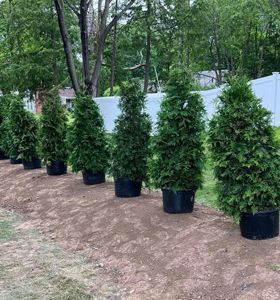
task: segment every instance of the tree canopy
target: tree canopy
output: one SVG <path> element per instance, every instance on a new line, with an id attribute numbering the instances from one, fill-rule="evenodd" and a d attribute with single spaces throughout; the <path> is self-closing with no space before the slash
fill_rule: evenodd
<path id="1" fill-rule="evenodd" d="M 96 95 L 103 95 L 109 88 L 111 95 L 122 82 L 136 78 L 142 81 L 145 92 L 158 89 L 159 83 L 164 87 L 168 79 L 168 75 L 172 66 L 181 66 L 190 68 L 196 73 L 206 70 L 214 70 L 216 85 L 223 83 L 223 73 L 247 75 L 251 79 L 269 75 L 280 68 L 280 10 L 279 1 L 271 0 L 196 0 L 192 1 L 168 0 L 42 0 L 35 1 L 27 0 L 1 0 L 0 5 L 0 88 L 4 93 L 13 90 L 36 92 L 41 89 L 48 89 L 53 86 L 71 86 L 76 90 Z"/>

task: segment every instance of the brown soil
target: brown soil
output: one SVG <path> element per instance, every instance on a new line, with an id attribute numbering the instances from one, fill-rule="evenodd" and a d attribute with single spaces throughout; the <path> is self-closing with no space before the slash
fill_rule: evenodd
<path id="1" fill-rule="evenodd" d="M 0 206 L 22 213 L 26 219 L 24 226 L 38 229 L 46 236 L 68 249 L 76 251 L 98 262 L 104 272 L 104 280 L 110 279 L 119 287 L 124 299 L 242 299 L 246 300 L 255 299 L 280 299 L 280 238 L 264 241 L 250 241 L 240 237 L 239 228 L 221 213 L 202 205 L 197 204 L 193 214 L 169 215 L 162 212 L 161 194 L 147 191 L 138 199 L 119 199 L 115 197 L 112 183 L 89 187 L 82 184 L 80 175 L 70 174 L 58 177 L 47 176 L 44 170 L 24 171 L 21 166 L 12 166 L 6 161 L 0 161 Z"/>
<path id="2" fill-rule="evenodd" d="M 112 299 L 116 300 L 120 299 L 118 290 L 108 277 L 105 281 L 105 275 L 99 265 L 83 256 L 63 249 L 34 230 L 23 225 L 24 219 L 17 214 L 0 209 L 0 300 L 33 300 L 37 299 L 52 300 L 103 300 Z"/>

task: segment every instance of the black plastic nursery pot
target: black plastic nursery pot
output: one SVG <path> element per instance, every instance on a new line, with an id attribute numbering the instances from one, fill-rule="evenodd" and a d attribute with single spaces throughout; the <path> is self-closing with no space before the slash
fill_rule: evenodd
<path id="1" fill-rule="evenodd" d="M 42 167 L 41 160 L 39 158 L 35 157 L 33 157 L 31 161 L 23 160 L 23 166 L 25 170 L 29 170 L 38 169 Z"/>
<path id="2" fill-rule="evenodd" d="M 17 164 L 22 164 L 22 159 L 18 159 L 15 157 L 10 157 L 10 163 L 14 165 Z"/>
<path id="3" fill-rule="evenodd" d="M 169 213 L 175 214 L 186 213 L 191 213 L 193 212 L 195 197 L 195 191 L 193 190 L 178 191 L 176 192 L 173 191 L 168 189 L 162 189 L 163 197 L 163 208 L 164 212 Z"/>
<path id="4" fill-rule="evenodd" d="M 48 164 L 47 165 L 47 174 L 50 175 L 62 175 L 67 173 L 67 165 L 64 161 L 58 160 L 54 161 L 52 161 Z"/>
<path id="5" fill-rule="evenodd" d="M 271 209 L 273 210 L 262 211 L 255 214 L 249 213 L 243 213 L 241 216 L 240 225 L 241 235 L 247 239 L 258 240 L 263 240 L 273 238 L 279 236 L 279 210 L 275 209 Z"/>
<path id="6" fill-rule="evenodd" d="M 136 182 L 138 181 L 133 181 L 128 178 L 119 178 L 115 179 L 115 195 L 118 197 L 124 198 L 137 197 L 141 195 L 142 181 Z"/>
<path id="7" fill-rule="evenodd" d="M 4 160 L 9 158 L 4 152 L 0 150 L 0 160 Z"/>
<path id="8" fill-rule="evenodd" d="M 84 184 L 88 185 L 92 185 L 104 183 L 105 181 L 105 173 L 103 172 L 94 172 L 91 170 L 85 170 L 82 172 L 83 176 L 83 180 Z"/>

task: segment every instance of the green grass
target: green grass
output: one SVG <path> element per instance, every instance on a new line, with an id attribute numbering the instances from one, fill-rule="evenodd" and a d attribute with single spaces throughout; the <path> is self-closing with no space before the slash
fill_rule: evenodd
<path id="1" fill-rule="evenodd" d="M 0 221 L 0 241 L 4 241 L 12 239 L 14 237 L 15 233 L 9 222 L 4 221 Z"/>
<path id="2" fill-rule="evenodd" d="M 270 267 L 271 270 L 275 272 L 280 273 L 280 264 L 272 264 Z"/>
<path id="3" fill-rule="evenodd" d="M 12 224 L 16 224 L 20 221 L 19 220 L 16 215 L 13 214 L 7 211 L 1 210 L 0 211 L 0 242 L 3 241 L 8 241 L 16 238 L 17 234 L 15 228 Z"/>
<path id="4" fill-rule="evenodd" d="M 204 176 L 203 187 L 197 191 L 196 197 L 198 202 L 200 202 L 208 206 L 215 208 L 217 208 L 217 199 L 216 182 L 214 177 L 213 166 L 210 160 L 211 159 L 207 159 L 204 171 Z"/>

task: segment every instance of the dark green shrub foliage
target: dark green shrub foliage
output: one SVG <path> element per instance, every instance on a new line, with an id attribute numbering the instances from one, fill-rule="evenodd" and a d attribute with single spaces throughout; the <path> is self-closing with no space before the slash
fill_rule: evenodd
<path id="1" fill-rule="evenodd" d="M 123 84 L 121 94 L 123 95 L 120 100 L 119 106 L 121 110 L 121 115 L 117 118 L 113 138 L 113 143 L 114 147 L 112 155 L 113 162 L 112 171 L 114 177 L 117 178 L 126 177 L 134 181 L 147 180 L 147 162 L 149 151 L 149 144 L 151 128 L 151 122 L 149 116 L 144 111 L 146 99 L 144 94 L 141 90 L 138 82 L 132 81 L 133 82 Z"/>
<path id="2" fill-rule="evenodd" d="M 9 151 L 9 155 L 12 157 L 16 158 L 20 158 L 20 148 L 21 140 L 24 134 L 25 134 L 23 126 L 25 117 L 25 113 L 26 113 L 23 102 L 21 98 L 14 96 L 11 100 L 9 108 L 8 125 Z"/>
<path id="3" fill-rule="evenodd" d="M 49 94 L 44 98 L 42 106 L 42 110 L 40 132 L 40 151 L 42 157 L 46 163 L 57 160 L 66 161 L 67 159 L 66 135 L 67 131 L 67 122 L 66 111 L 62 105 L 59 97 L 55 95 Z"/>
<path id="4" fill-rule="evenodd" d="M 202 185 L 202 172 L 204 157 L 203 139 L 204 125 L 204 107 L 202 98 L 197 93 L 191 93 L 192 87 L 192 75 L 188 70 L 174 69 L 171 73 L 166 88 L 166 96 L 161 105 L 161 109 L 157 125 L 157 133 L 155 137 L 154 150 L 154 156 L 151 165 L 151 172 L 156 187 L 175 191 L 190 190 L 196 190 Z"/>
<path id="5" fill-rule="evenodd" d="M 11 100 L 14 97 L 11 95 L 5 95 L 0 97 L 0 151 L 4 152 L 5 154 L 9 154 L 9 140 L 10 142 L 9 133 L 9 107 Z"/>
<path id="6" fill-rule="evenodd" d="M 275 140 L 276 140 L 278 147 L 279 149 L 280 145 L 280 127 L 274 127 Z"/>
<path id="7" fill-rule="evenodd" d="M 26 160 L 27 161 L 31 161 L 33 157 L 38 157 L 38 138 L 37 134 L 38 128 L 37 120 L 33 114 L 25 110 L 23 102 L 19 97 L 13 97 L 10 101 L 8 127 L 10 140 L 9 144 L 10 146 L 10 150 L 9 152 L 11 156 Z"/>
<path id="8" fill-rule="evenodd" d="M 19 146 L 19 157 L 24 160 L 27 161 L 32 161 L 32 158 L 38 158 L 38 148 L 39 144 L 38 137 L 38 122 L 33 113 L 26 111 L 24 112 L 22 123 L 22 135 L 21 140 Z"/>
<path id="9" fill-rule="evenodd" d="M 73 171 L 76 172 L 86 170 L 91 170 L 97 172 L 105 172 L 108 166 L 109 156 L 109 152 L 105 134 L 104 123 L 97 104 L 90 96 L 82 96 L 82 95 L 76 98 L 74 106 L 74 114 L 73 112 L 74 119 L 70 126 L 68 134 L 69 152 L 69 160 Z"/>
<path id="10" fill-rule="evenodd" d="M 219 193 L 218 202 L 219 207 L 227 214 L 231 216 L 238 222 L 242 212 L 249 212 L 254 213 L 268 208 L 279 207 L 280 201 L 280 187 L 279 183 L 280 177 L 280 158 L 277 152 L 273 128 L 271 125 L 271 114 L 264 108 L 263 108 L 259 99 L 255 97 L 245 78 L 238 79 L 234 78 L 230 83 L 229 87 L 225 89 L 220 99 L 220 103 L 216 114 L 210 124 L 210 144 L 215 165 L 215 174 L 218 180 L 218 189 Z"/>

